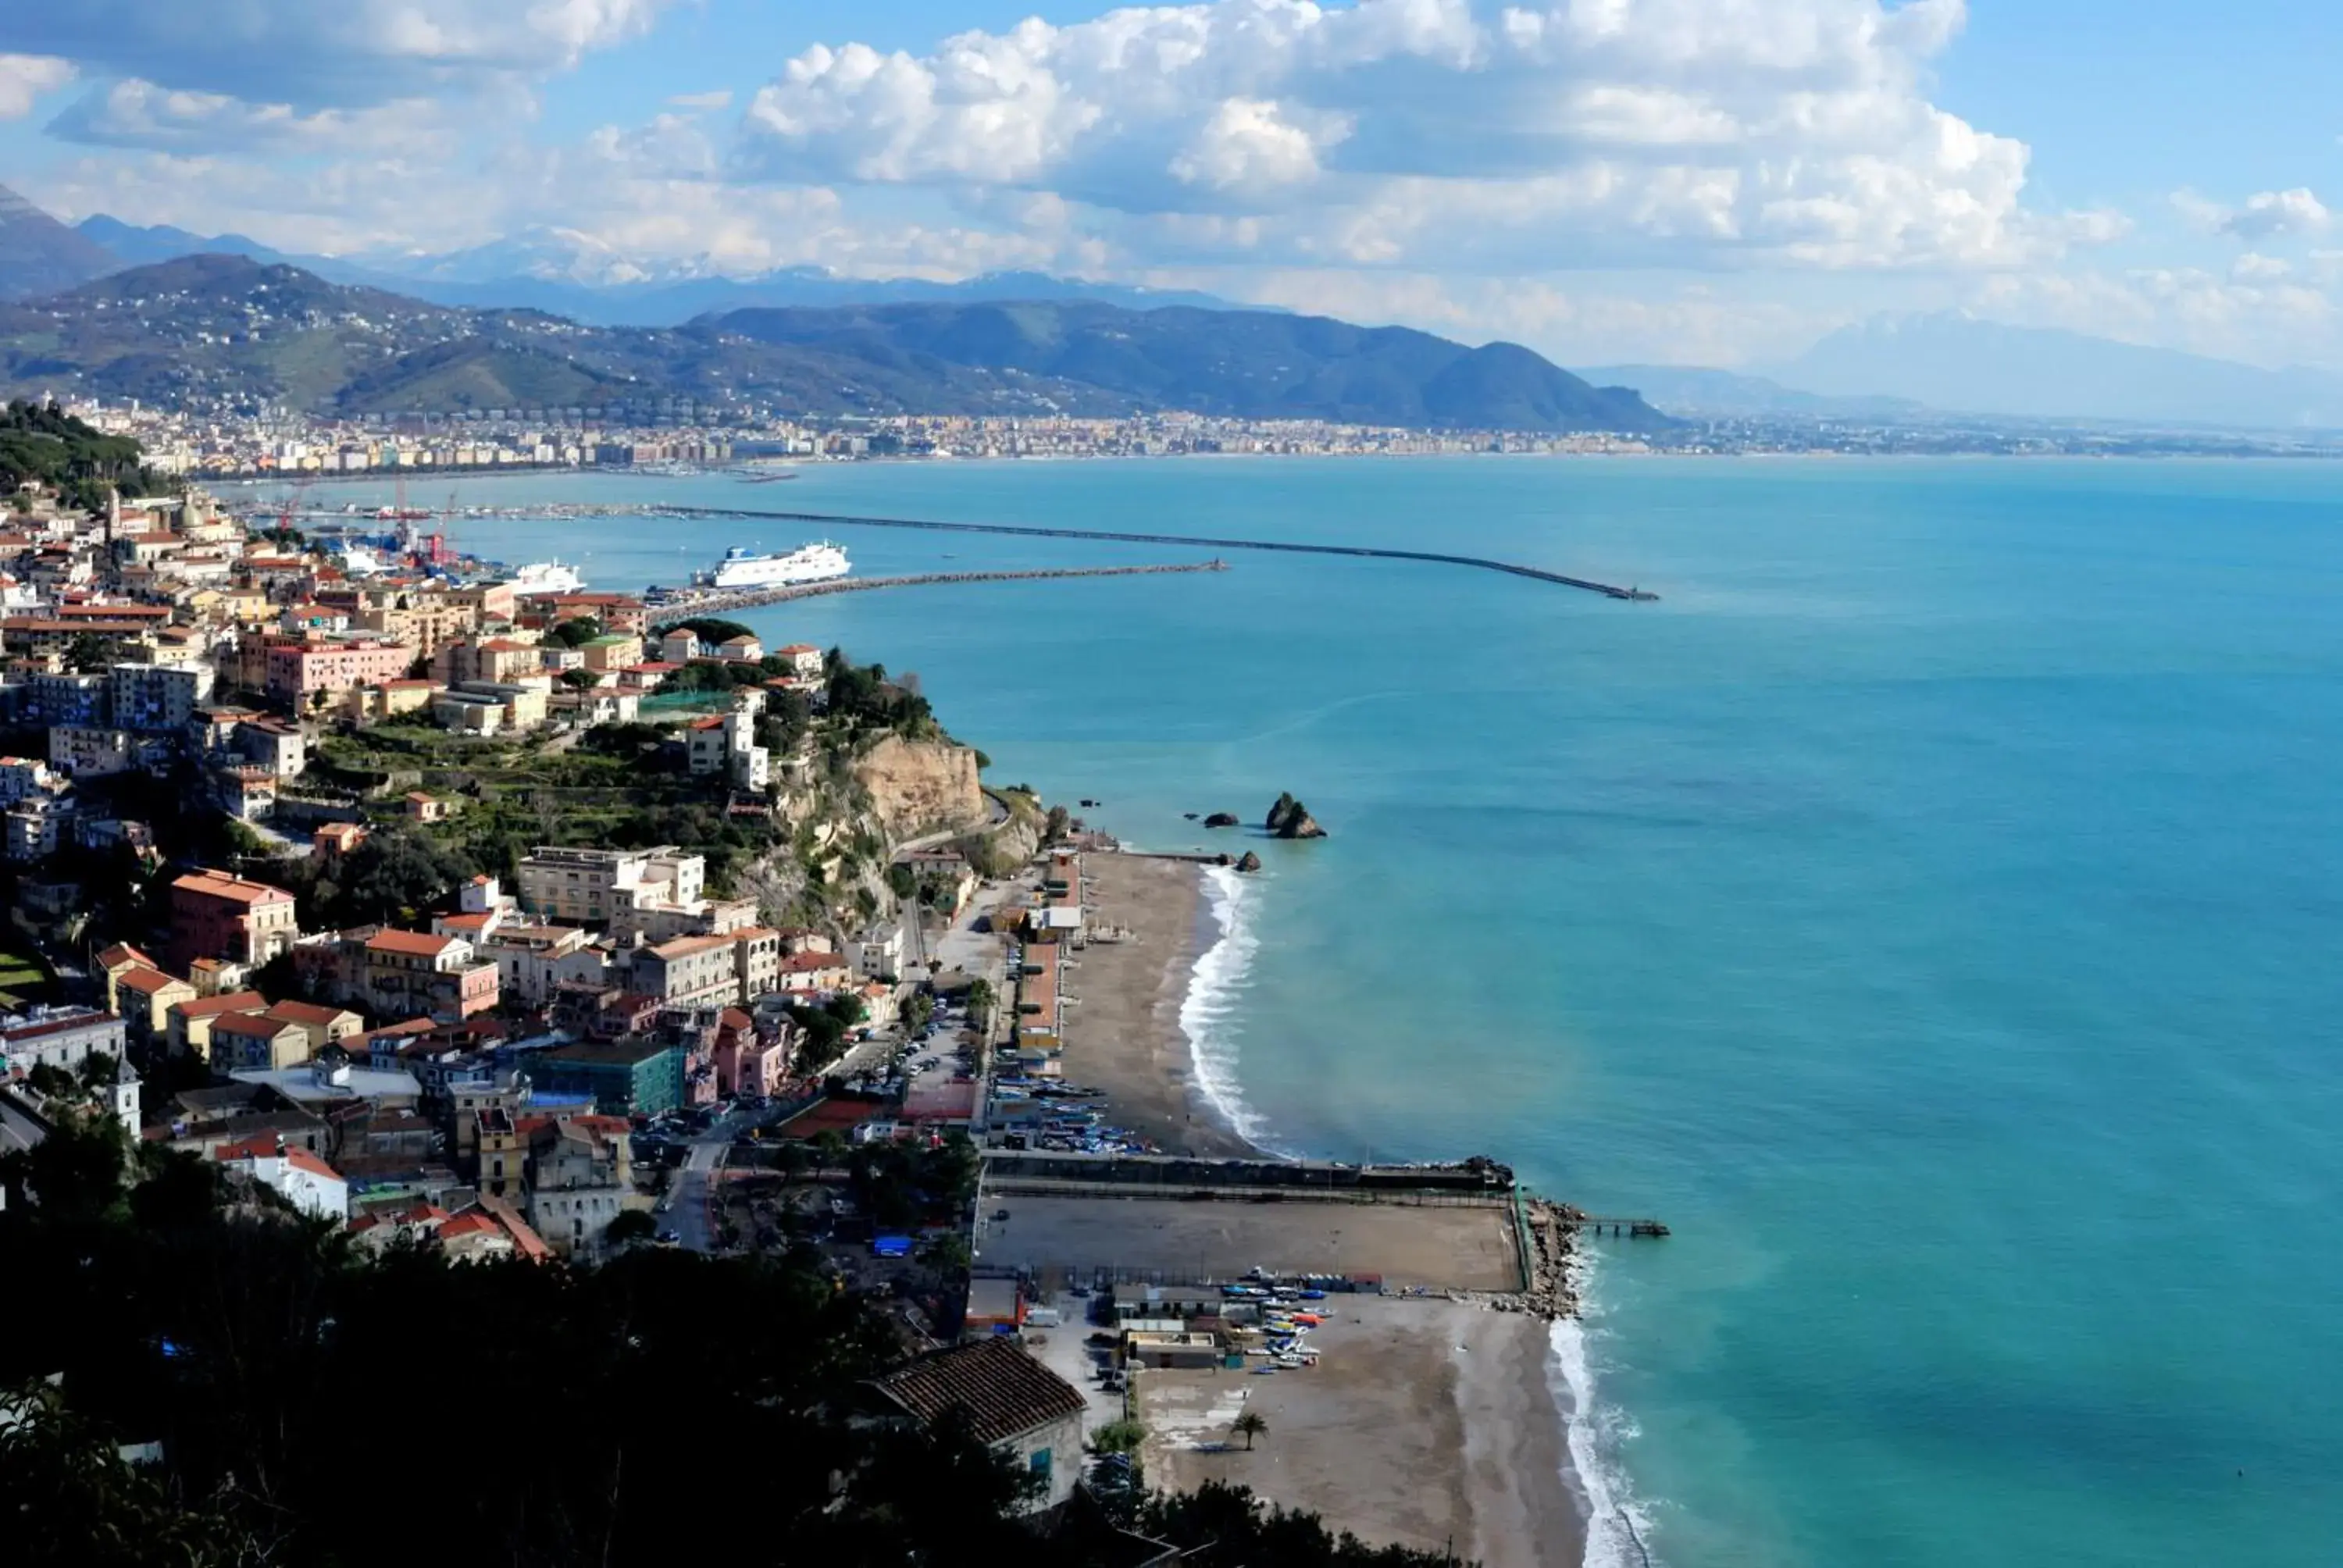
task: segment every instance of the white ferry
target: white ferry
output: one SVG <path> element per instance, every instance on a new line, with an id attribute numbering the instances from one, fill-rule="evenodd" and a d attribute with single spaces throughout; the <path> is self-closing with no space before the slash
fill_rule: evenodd
<path id="1" fill-rule="evenodd" d="M 760 555 L 745 547 L 732 546 L 714 570 L 695 575 L 695 585 L 717 589 L 792 586 L 835 579 L 849 576 L 851 564 L 841 547 L 825 539 L 784 555 Z"/>
<path id="2" fill-rule="evenodd" d="M 508 579 L 517 596 L 521 597 L 577 592 L 585 587 L 584 580 L 577 569 L 558 560 L 526 564 L 511 571 Z"/>

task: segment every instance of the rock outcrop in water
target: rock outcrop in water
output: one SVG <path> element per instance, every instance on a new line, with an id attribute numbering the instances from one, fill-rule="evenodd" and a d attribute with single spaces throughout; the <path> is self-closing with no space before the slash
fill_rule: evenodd
<path id="1" fill-rule="evenodd" d="M 1235 862 L 1234 869 L 1241 873 L 1258 872 L 1262 868 L 1262 861 L 1257 853 L 1248 851 Z"/>
<path id="2" fill-rule="evenodd" d="M 1203 819 L 1203 826 L 1208 829 L 1226 829 L 1240 826 L 1240 819 L 1232 813 L 1222 811 L 1212 813 Z"/>
<path id="3" fill-rule="evenodd" d="M 1303 805 L 1290 793 L 1282 793 L 1268 813 L 1264 826 L 1272 835 L 1284 839 L 1319 839 L 1327 836 L 1324 829 L 1312 818 Z"/>

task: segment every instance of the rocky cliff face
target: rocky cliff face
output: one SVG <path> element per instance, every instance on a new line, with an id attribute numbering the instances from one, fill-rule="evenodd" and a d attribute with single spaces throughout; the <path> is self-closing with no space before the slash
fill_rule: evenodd
<path id="1" fill-rule="evenodd" d="M 980 827 L 988 819 L 988 808 L 980 789 L 974 750 L 942 741 L 909 741 L 890 735 L 857 759 L 853 769 L 855 780 L 869 796 L 872 812 L 891 843 L 930 833 Z"/>

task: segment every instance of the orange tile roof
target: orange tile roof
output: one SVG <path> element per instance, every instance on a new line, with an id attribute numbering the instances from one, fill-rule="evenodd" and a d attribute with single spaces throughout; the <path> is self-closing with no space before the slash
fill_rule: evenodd
<path id="1" fill-rule="evenodd" d="M 249 905 L 293 901 L 293 895 L 284 890 L 215 870 L 205 870 L 176 879 L 174 889 L 236 901 Z"/>
<path id="2" fill-rule="evenodd" d="M 264 997 L 256 990 L 222 994 L 174 1003 L 171 1010 L 188 1019 L 216 1017 L 225 1014 L 261 1010 L 267 1005 Z"/>
<path id="3" fill-rule="evenodd" d="M 287 1021 L 307 1025 L 327 1026 L 345 1018 L 354 1018 L 358 1016 L 349 1010 L 294 1000 L 277 1002 L 266 1010 L 266 1015 Z"/>
<path id="4" fill-rule="evenodd" d="M 368 940 L 365 947 L 368 952 L 380 952 L 435 958 L 446 951 L 458 939 L 386 928 Z"/>
<path id="5" fill-rule="evenodd" d="M 171 985 L 184 985 L 189 983 L 155 969 L 139 967 L 131 969 L 118 977 L 116 983 L 120 987 L 150 996 Z"/>
<path id="6" fill-rule="evenodd" d="M 286 1020 L 269 1017 L 265 1012 L 235 1012 L 219 1017 L 213 1024 L 213 1034 L 242 1035 L 263 1039 L 273 1039 L 288 1030 L 298 1027 Z"/>

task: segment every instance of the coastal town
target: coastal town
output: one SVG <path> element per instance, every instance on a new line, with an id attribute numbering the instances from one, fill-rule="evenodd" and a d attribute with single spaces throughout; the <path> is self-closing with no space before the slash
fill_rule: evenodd
<path id="1" fill-rule="evenodd" d="M 1544 1390 L 1547 1322 L 1573 1312 L 1574 1239 L 1591 1217 L 1524 1193 L 1500 1162 L 1333 1166 L 1272 1158 L 1229 1128 L 1199 1088 L 1177 1011 L 1209 931 L 1201 878 L 1253 874 L 1270 841 L 1324 836 L 1290 796 L 1255 823 L 1212 815 L 1230 849 L 1142 855 L 1024 789 L 992 786 L 908 678 L 707 615 L 672 620 L 640 595 L 532 581 L 447 557 L 414 533 L 370 572 L 284 522 L 239 518 L 196 485 L 138 497 L 81 477 L 18 483 L 0 540 L 0 788 L 11 924 L 0 941 L 0 1224 L 40 1226 L 75 1206 L 75 1183 L 195 1190 L 237 1224 L 276 1225 L 354 1262 L 610 1271 L 666 1255 L 788 1262 L 885 1325 L 860 1418 L 974 1434 L 1017 1481 L 1010 1515 L 1092 1527 L 1106 1562 L 1172 1561 L 1192 1499 L 1228 1486 L 1374 1540 L 1519 1563 L 1580 1529 Z M 1460 1431 L 1514 1420 L 1544 1482 L 1496 1484 L 1466 1474 Z M 1392 1401 L 1429 1377 L 1443 1389 L 1440 1421 L 1390 1420 Z M 1443 1475 L 1439 1506 L 1393 1503 L 1399 1474 Z M 50 409 L 69 442 L 96 432 Z"/>

